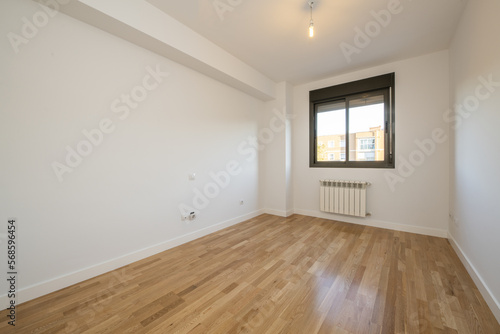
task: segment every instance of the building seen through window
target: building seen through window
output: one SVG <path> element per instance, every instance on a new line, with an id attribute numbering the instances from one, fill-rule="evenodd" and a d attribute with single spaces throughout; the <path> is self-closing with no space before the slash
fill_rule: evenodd
<path id="1" fill-rule="evenodd" d="M 354 147 L 351 147 L 349 154 L 352 161 L 380 161 L 384 159 L 384 129 L 380 126 L 369 128 L 369 131 L 358 132 L 349 134 L 351 143 L 356 143 Z M 345 135 L 326 135 L 322 136 L 318 136 L 318 161 L 345 161 Z M 328 145 L 323 144 L 327 141 Z"/>

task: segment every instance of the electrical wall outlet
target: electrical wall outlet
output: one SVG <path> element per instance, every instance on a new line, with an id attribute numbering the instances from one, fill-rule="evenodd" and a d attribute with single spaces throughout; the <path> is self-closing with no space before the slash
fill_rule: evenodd
<path id="1" fill-rule="evenodd" d="M 181 221 L 192 221 L 196 219 L 199 212 L 193 211 L 187 214 L 182 214 L 181 217 Z"/>

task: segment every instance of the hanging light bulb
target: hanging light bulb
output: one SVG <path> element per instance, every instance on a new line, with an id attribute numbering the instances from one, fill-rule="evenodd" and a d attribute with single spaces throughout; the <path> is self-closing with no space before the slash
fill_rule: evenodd
<path id="1" fill-rule="evenodd" d="M 314 37 L 314 25 L 312 15 L 312 11 L 314 3 L 314 1 L 309 1 L 310 11 L 310 17 L 309 32 L 309 36 L 310 38 Z"/>

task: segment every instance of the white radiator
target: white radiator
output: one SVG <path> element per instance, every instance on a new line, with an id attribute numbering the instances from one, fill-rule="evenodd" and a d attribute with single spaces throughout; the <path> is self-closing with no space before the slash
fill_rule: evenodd
<path id="1" fill-rule="evenodd" d="M 366 188 L 371 184 L 367 182 L 353 181 L 325 180 L 320 180 L 320 211 L 360 217 L 367 217 L 366 206 Z"/>

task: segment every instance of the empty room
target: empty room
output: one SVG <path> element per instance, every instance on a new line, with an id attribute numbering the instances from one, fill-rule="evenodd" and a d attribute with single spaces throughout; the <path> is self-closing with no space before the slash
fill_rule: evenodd
<path id="1" fill-rule="evenodd" d="M 500 2 L 496 0 L 196 0 L 4 0 L 0 1 L 0 263 L 0 333 L 256 333 L 338 334 L 471 333 L 500 334 L 500 175 L 500 153 L 495 143 L 500 143 Z"/>

